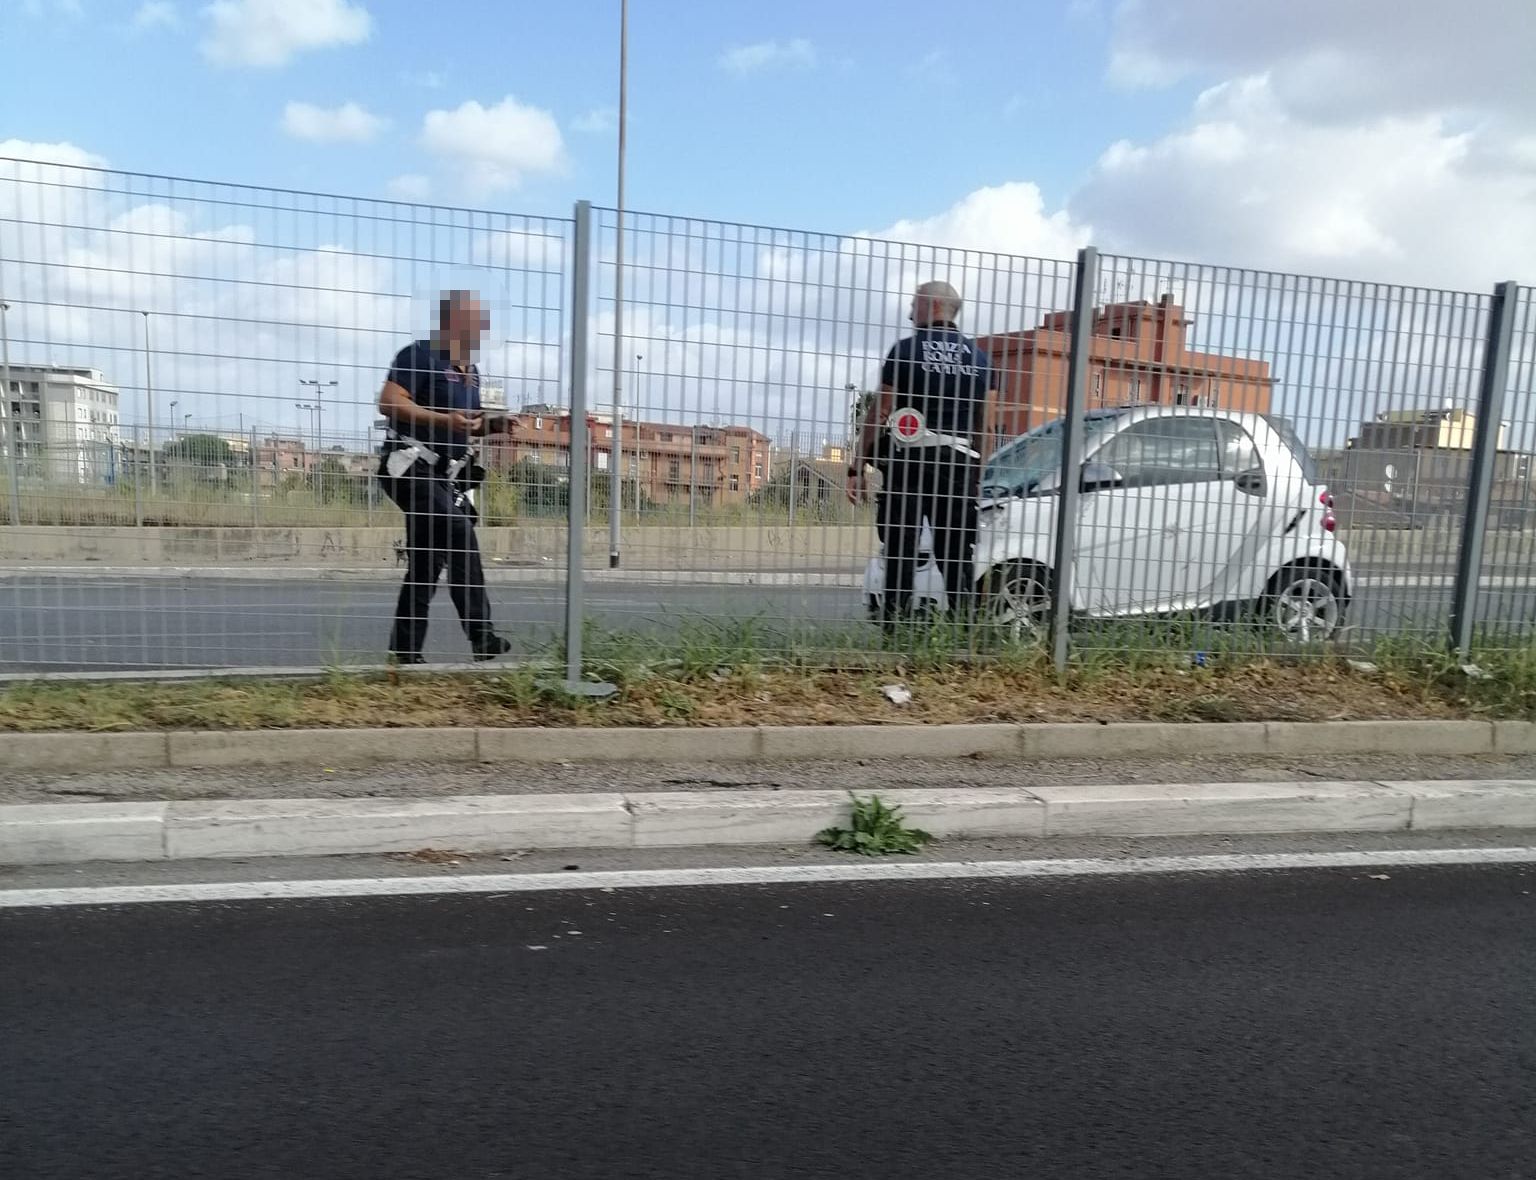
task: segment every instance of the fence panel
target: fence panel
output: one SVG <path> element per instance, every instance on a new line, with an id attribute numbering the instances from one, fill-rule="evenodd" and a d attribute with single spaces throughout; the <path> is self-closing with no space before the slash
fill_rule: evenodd
<path id="1" fill-rule="evenodd" d="M 1083 636 L 1080 647 L 1188 644 L 1197 662 L 1205 645 L 1227 642 L 1320 651 L 1323 639 L 1370 643 L 1390 634 L 1440 644 L 1446 635 L 1468 480 L 1489 298 L 1483 295 L 1104 255 L 1093 339 L 1089 413 L 1101 412 L 1102 449 L 1088 455 L 1092 476 L 1113 480 L 1089 497 L 1079 527 L 1079 578 L 1087 609 L 1098 614 L 1225 605 L 1235 626 L 1193 636 L 1165 620 Z M 1147 405 L 1129 435 L 1115 407 Z M 1515 550 L 1497 541 L 1490 544 L 1489 560 L 1514 561 Z M 1354 575 L 1347 603 L 1340 574 L 1346 563 Z"/>
<path id="2" fill-rule="evenodd" d="M 449 287 L 479 290 L 492 318 L 480 359 L 483 401 L 559 403 L 565 350 L 569 221 L 0 160 L 0 216 L 7 246 L 0 264 L 7 385 L 0 422 L 5 477 L 0 484 L 0 583 L 0 671 L 324 665 L 382 659 L 399 579 L 403 518 L 372 478 L 379 442 L 377 394 L 396 351 L 432 330 L 438 294 Z M 499 465 L 481 494 L 482 538 L 503 629 L 527 648 L 551 642 L 559 625 L 565 487 L 544 470 Z M 431 650 L 440 659 L 467 655 L 446 593 L 433 608 Z"/>
<path id="3" fill-rule="evenodd" d="M 1074 264 L 980 251 L 631 212 L 624 217 L 623 338 L 615 337 L 615 213 L 597 211 L 597 333 L 590 463 L 592 512 L 584 550 L 592 569 L 607 564 L 613 464 L 621 474 L 618 577 L 593 577 L 587 611 L 596 629 L 706 654 L 748 644 L 760 651 L 832 655 L 928 644 L 933 638 L 912 629 L 887 642 L 869 620 L 864 578 L 880 544 L 874 503 L 849 503 L 845 474 L 862 408 L 878 388 L 886 350 L 912 329 L 906 318 L 914 289 L 923 280 L 948 279 L 963 295 L 961 328 L 983 338 L 1030 327 L 1069 305 Z M 1054 389 L 1066 387 L 1066 355 L 1050 356 L 1033 380 Z M 1026 423 L 1016 415 L 986 421 L 988 445 L 1016 434 Z M 918 570 L 918 590 L 934 590 L 935 570 Z M 1000 367 L 1002 381 L 1022 380 L 1021 373 Z"/>

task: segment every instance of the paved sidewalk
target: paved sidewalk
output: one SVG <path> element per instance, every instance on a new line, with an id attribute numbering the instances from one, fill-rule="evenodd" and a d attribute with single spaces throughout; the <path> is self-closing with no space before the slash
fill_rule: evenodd
<path id="1" fill-rule="evenodd" d="M 1536 779 L 1536 755 L 1418 757 L 1341 755 L 1325 757 L 1208 756 L 1182 759 L 1037 759 L 969 758 L 935 761 L 858 759 L 704 764 L 652 763 L 556 764 L 406 762 L 330 769 L 300 765 L 209 769 L 124 770 L 21 774 L 0 772 L 0 804 L 289 799 L 432 798 L 465 795 L 527 795 L 668 791 L 810 789 L 868 792 L 901 789 L 1025 788 L 1048 785 L 1402 780 Z"/>

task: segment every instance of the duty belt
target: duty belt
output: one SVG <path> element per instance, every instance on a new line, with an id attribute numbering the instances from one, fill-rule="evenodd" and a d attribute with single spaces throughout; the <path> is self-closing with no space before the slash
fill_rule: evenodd
<path id="1" fill-rule="evenodd" d="M 418 461 L 425 461 L 435 469 L 442 468 L 442 476 L 451 482 L 456 481 L 458 476 L 470 462 L 470 454 L 467 449 L 464 454 L 444 465 L 442 456 L 425 443 L 406 435 L 396 432 L 392 441 L 404 444 L 385 457 L 385 469 L 392 478 L 401 478 Z"/>

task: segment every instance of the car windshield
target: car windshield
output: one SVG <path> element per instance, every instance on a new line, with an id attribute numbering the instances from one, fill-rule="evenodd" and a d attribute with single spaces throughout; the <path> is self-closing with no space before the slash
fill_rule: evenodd
<path id="1" fill-rule="evenodd" d="M 1265 420 L 1278 435 L 1294 455 L 1307 481 L 1315 485 L 1321 482 L 1320 473 L 1314 458 L 1289 421 L 1276 415 L 1264 415 Z"/>
<path id="2" fill-rule="evenodd" d="M 1028 495 L 1050 477 L 1058 476 L 1061 468 L 1062 420 L 1057 419 L 1022 436 L 995 453 L 984 467 L 981 494 L 988 497 Z M 1114 422 L 1114 415 L 1098 413 L 1085 417 L 1085 445 Z"/>

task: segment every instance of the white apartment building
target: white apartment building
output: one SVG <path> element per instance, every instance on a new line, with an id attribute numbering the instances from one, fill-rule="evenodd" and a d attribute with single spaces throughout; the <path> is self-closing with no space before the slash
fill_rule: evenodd
<path id="1" fill-rule="evenodd" d="M 0 453 L 25 463 L 28 474 L 55 482 L 98 483 L 110 477 L 121 438 L 119 426 L 119 391 L 97 370 L 78 366 L 10 364 L 8 386 L 0 403 Z"/>

